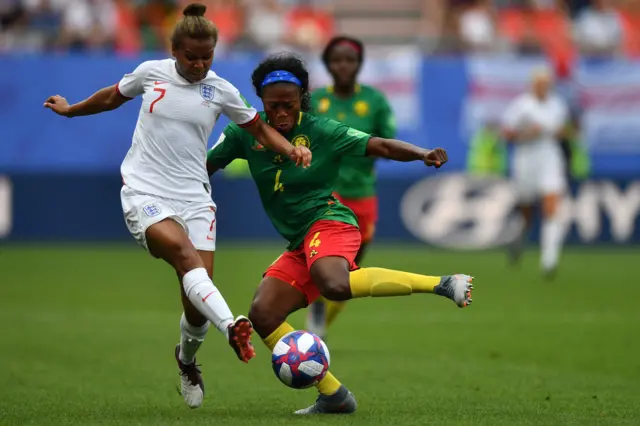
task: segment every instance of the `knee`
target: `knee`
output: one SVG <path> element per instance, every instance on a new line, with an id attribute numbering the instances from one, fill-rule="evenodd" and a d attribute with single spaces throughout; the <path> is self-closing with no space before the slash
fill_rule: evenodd
<path id="1" fill-rule="evenodd" d="M 347 279 L 335 277 L 330 277 L 323 279 L 323 282 L 319 286 L 322 296 L 331 301 L 343 301 L 347 300 L 351 298 L 351 292 L 348 277 Z"/>
<path id="2" fill-rule="evenodd" d="M 188 272 L 196 268 L 204 266 L 196 250 L 188 244 L 171 243 L 170 249 L 171 255 L 171 264 L 175 269 L 179 276 L 183 276 Z"/>
<path id="3" fill-rule="evenodd" d="M 550 219 L 554 217 L 557 213 L 559 208 L 559 200 L 555 197 L 549 196 L 543 200 L 543 215 L 545 219 Z"/>
<path id="4" fill-rule="evenodd" d="M 328 258 L 317 260 L 310 269 L 311 277 L 318 288 L 322 296 L 331 301 L 344 301 L 351 298 L 350 279 L 350 274 L 347 262 L 341 258 Z"/>
<path id="5" fill-rule="evenodd" d="M 550 219 L 556 216 L 558 209 L 556 203 L 552 203 L 545 206 L 544 206 L 543 210 L 543 214 L 545 219 Z"/>
<path id="6" fill-rule="evenodd" d="M 254 329 L 260 337 L 265 338 L 271 334 L 286 318 L 277 314 L 267 303 L 261 303 L 259 299 L 256 299 L 251 305 L 248 317 L 252 324 Z"/>

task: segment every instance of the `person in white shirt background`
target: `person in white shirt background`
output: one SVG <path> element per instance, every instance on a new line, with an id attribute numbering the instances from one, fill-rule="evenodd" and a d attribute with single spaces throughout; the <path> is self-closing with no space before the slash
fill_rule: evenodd
<path id="1" fill-rule="evenodd" d="M 203 341 L 210 322 L 226 337 L 240 360 L 248 362 L 255 354 L 250 338 L 253 330 L 250 320 L 240 315 L 236 319 L 212 280 L 216 235 L 215 210 L 206 165 L 207 142 L 219 115 L 224 114 L 254 136 L 264 146 L 286 156 L 300 166 L 307 167 L 311 160 L 311 151 L 301 146 L 295 147 L 262 120 L 255 109 L 249 106 L 233 85 L 210 70 L 218 35 L 215 25 L 204 17 L 206 6 L 199 4 L 190 4 L 183 11 L 184 17 L 176 24 L 171 38 L 173 59 L 144 62 L 114 85 L 102 89 L 82 102 L 71 105 L 60 95 L 49 97 L 43 105 L 61 116 L 72 117 L 95 114 L 116 109 L 132 98 L 142 95 L 142 102 L 131 146 L 121 166 L 122 182 L 121 199 L 126 225 L 136 240 L 155 257 L 163 259 L 175 269 L 181 281 L 181 292 L 184 311 L 180 321 L 181 339 L 174 352 L 180 370 L 182 394 L 188 406 L 195 408 L 203 404 L 204 388 L 200 370 L 196 364 L 195 354 Z"/>
<path id="2" fill-rule="evenodd" d="M 510 246 L 510 257 L 514 263 L 519 260 L 524 241 L 531 224 L 533 205 L 540 203 L 542 208 L 541 245 L 541 268 L 546 276 L 553 277 L 557 267 L 563 242 L 562 228 L 557 217 L 562 197 L 567 187 L 565 164 L 559 141 L 566 127 L 569 116 L 568 107 L 564 100 L 552 92 L 552 74 L 547 68 L 541 68 L 534 71 L 530 91 L 517 97 L 508 107 L 503 118 L 503 129 L 506 140 L 513 144 L 512 175 L 519 202 L 519 209 L 525 222 L 521 237 Z"/>

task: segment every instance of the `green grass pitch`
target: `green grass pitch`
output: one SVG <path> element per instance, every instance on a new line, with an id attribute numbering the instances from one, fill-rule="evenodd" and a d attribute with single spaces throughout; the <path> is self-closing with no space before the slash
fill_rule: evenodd
<path id="1" fill-rule="evenodd" d="M 273 375 L 268 351 L 257 339 L 258 356 L 248 366 L 239 362 L 218 332 L 212 329 L 199 355 L 207 388 L 203 408 L 190 411 L 175 390 L 179 380 L 172 350 L 178 339 L 179 301 L 177 280 L 167 265 L 152 259 L 132 243 L 124 246 L 0 246 L 0 425 L 284 425 L 422 425 L 426 424 L 555 425 L 640 424 L 640 312 L 639 251 L 628 249 L 567 250 L 556 281 L 549 283 L 539 277 L 536 252 L 530 251 L 519 269 L 508 268 L 502 253 L 460 253 L 429 250 L 421 246 L 374 246 L 366 264 L 435 275 L 460 272 L 475 275 L 474 305 L 460 310 L 452 302 L 432 295 L 351 301 L 329 334 L 333 373 L 354 392 L 359 402 L 359 412 L 345 417 L 297 418 L 290 413 L 313 402 L 316 390 L 297 391 L 284 387 Z M 220 243 L 217 255 L 216 281 L 235 313 L 246 313 L 262 271 L 280 252 L 282 245 L 239 246 Z M 303 328 L 303 312 L 290 319 L 294 327 Z"/>

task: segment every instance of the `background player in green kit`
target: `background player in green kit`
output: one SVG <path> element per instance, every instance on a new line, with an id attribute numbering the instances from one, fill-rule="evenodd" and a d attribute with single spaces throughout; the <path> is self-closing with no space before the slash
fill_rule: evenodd
<path id="1" fill-rule="evenodd" d="M 311 94 L 313 114 L 333 119 L 360 131 L 383 138 L 391 139 L 396 136 L 396 122 L 391 108 L 383 93 L 370 86 L 358 84 L 357 78 L 364 60 L 364 45 L 357 39 L 340 35 L 332 39 L 327 45 L 322 55 L 322 60 L 333 80 L 333 85 L 317 89 Z M 360 266 L 365 251 L 374 236 L 378 215 L 378 203 L 376 191 L 375 156 L 355 157 L 349 156 L 342 159 L 335 192 L 336 197 L 354 212 L 358 222 L 362 240 L 360 249 L 355 261 Z M 310 308 L 306 329 L 326 339 L 326 328 L 331 325 L 344 306 L 344 302 L 329 301 L 321 297 Z"/>
<path id="2" fill-rule="evenodd" d="M 400 141 L 375 137 L 332 120 L 305 114 L 309 107 L 308 74 L 301 61 L 295 55 L 271 56 L 257 67 L 252 76 L 253 84 L 264 105 L 262 117 L 294 145 L 304 145 L 312 151 L 313 161 L 307 169 L 297 169 L 294 164 L 261 146 L 254 138 L 246 136 L 236 124 L 229 125 L 208 154 L 206 166 L 211 174 L 238 158 L 247 158 L 251 174 L 256 184 L 264 207 L 275 228 L 289 243 L 287 249 L 266 271 L 254 297 L 249 314 L 255 330 L 271 350 L 284 335 L 295 329 L 285 321 L 291 313 L 307 306 L 321 295 L 330 300 L 343 301 L 353 298 L 409 295 L 413 293 L 433 293 L 450 298 L 461 308 L 471 303 L 471 277 L 465 275 L 443 276 L 427 276 L 379 268 L 358 268 L 354 261 L 360 247 L 361 238 L 354 213 L 332 195 L 342 159 L 348 156 L 361 157 L 372 155 L 400 161 L 422 161 L 428 166 L 439 167 L 448 160 L 443 149 L 428 150 Z M 320 394 L 314 405 L 295 413 L 300 414 L 355 412 L 357 403 L 353 395 L 329 372 L 316 386 Z"/>

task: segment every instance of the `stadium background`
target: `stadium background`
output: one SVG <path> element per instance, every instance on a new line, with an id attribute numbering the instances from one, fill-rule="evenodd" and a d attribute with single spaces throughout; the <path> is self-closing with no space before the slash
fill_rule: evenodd
<path id="1" fill-rule="evenodd" d="M 362 80 L 385 91 L 398 117 L 399 137 L 422 146 L 441 146 L 449 150 L 450 163 L 438 172 L 415 165 L 378 162 L 380 217 L 377 242 L 365 263 L 426 273 L 468 272 L 477 276 L 476 304 L 463 315 L 439 300 L 403 299 L 354 302 L 332 330 L 329 342 L 337 375 L 355 390 L 363 407 L 354 424 L 520 424 L 637 424 L 640 369 L 637 339 L 631 339 L 640 322 L 635 302 L 640 294 L 636 284 L 640 218 L 640 10 L 639 1 L 469 0 L 319 0 L 206 0 L 210 16 L 219 26 L 222 40 L 212 67 L 259 107 L 248 77 L 256 63 L 268 52 L 293 49 L 308 61 L 315 87 L 329 82 L 316 56 L 329 36 L 343 32 L 363 38 L 368 48 Z M 268 370 L 264 348 L 256 362 L 243 371 L 213 331 L 201 356 L 212 393 L 203 412 L 186 412 L 172 388 L 171 339 L 177 339 L 177 289 L 169 270 L 138 249 L 124 227 L 119 200 L 119 165 L 129 147 L 140 101 L 99 116 L 66 120 L 41 107 L 47 96 L 59 93 L 73 103 L 114 82 L 144 59 L 167 57 L 165 38 L 184 2 L 145 0 L 7 0 L 0 3 L 0 331 L 0 424 L 144 424 L 205 423 L 212 414 L 225 424 L 278 424 L 290 410 L 311 401 L 312 395 L 281 388 Z M 502 173 L 483 173 L 473 168 L 473 144 L 494 125 L 507 101 L 526 88 L 530 71 L 543 62 L 556 72 L 559 92 L 570 102 L 580 141 L 589 158 L 572 177 L 572 189 L 562 209 L 568 244 L 557 279 L 550 284 L 539 278 L 535 242 L 520 268 L 509 268 L 499 246 L 512 237 L 519 223 L 511 214 L 515 197 Z M 214 198 L 219 207 L 216 281 L 236 312 L 245 311 L 262 271 L 284 247 L 262 211 L 253 183 L 244 176 L 227 173 L 213 178 Z M 453 404 L 445 392 L 457 392 L 466 406 Z M 215 127 L 211 144 L 227 124 L 224 119 Z M 246 410 L 239 397 L 256 401 Z M 414 362 L 419 371 L 400 368 Z M 301 313 L 293 323 L 303 325 Z"/>

